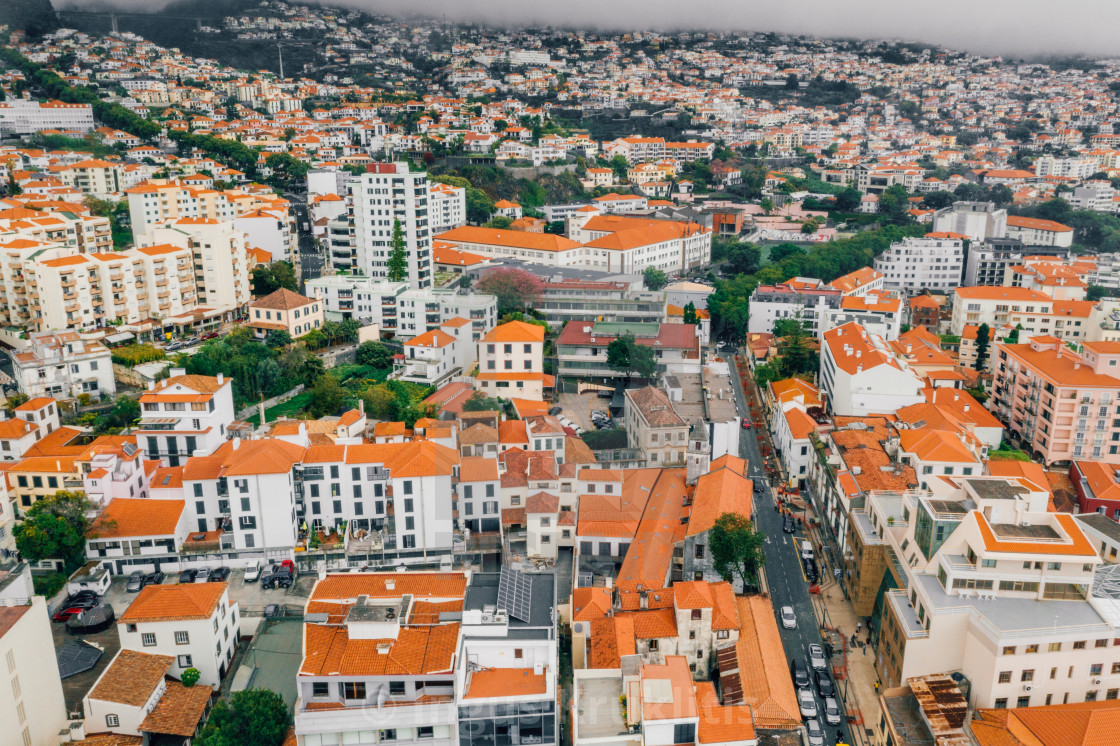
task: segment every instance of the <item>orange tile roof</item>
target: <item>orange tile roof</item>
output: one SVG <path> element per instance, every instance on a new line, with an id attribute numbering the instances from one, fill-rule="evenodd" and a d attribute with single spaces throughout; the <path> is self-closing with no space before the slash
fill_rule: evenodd
<path id="1" fill-rule="evenodd" d="M 304 657 L 299 670 L 300 675 L 325 676 L 329 675 L 344 676 L 420 675 L 451 672 L 459 628 L 458 622 L 434 626 L 407 626 L 400 629 L 396 639 L 349 639 L 347 628 L 313 623 L 304 623 Z"/>
<path id="2" fill-rule="evenodd" d="M 465 597 L 466 577 L 462 573 L 448 572 L 412 572 L 403 574 L 392 573 L 332 574 L 317 582 L 311 593 L 311 600 L 346 600 L 353 602 L 361 594 L 374 598 L 398 598 L 407 594 L 416 598 L 461 599 Z"/>
<path id="3" fill-rule="evenodd" d="M 742 701 L 730 702 L 725 695 L 725 704 L 742 704 L 750 706 L 754 714 L 756 728 L 787 730 L 801 725 L 800 711 L 771 600 L 757 596 L 737 597 L 739 617 L 742 622 L 739 639 L 735 644 L 735 658 L 737 667 L 733 673 L 739 680 Z M 720 669 L 721 678 L 733 672 Z"/>
<path id="4" fill-rule="evenodd" d="M 1120 732 L 1120 703 L 1116 700 L 1097 701 L 1007 709 L 977 709 L 969 725 L 970 731 L 979 746 L 1109 746 L 1115 743 Z"/>
<path id="5" fill-rule="evenodd" d="M 472 226 L 462 226 L 438 235 L 435 240 L 460 244 L 483 246 L 487 245 L 519 248 L 536 251 L 560 252 L 580 248 L 582 244 L 554 234 L 534 233 L 512 230 L 503 230 Z"/>
<path id="6" fill-rule="evenodd" d="M 185 500 L 165 499 L 122 498 L 118 497 L 111 500 L 94 522 L 88 532 L 89 537 L 99 539 L 133 537 L 166 536 L 174 534 L 185 509 Z"/>
<path id="7" fill-rule="evenodd" d="M 1032 553 L 1053 555 L 1096 556 L 1096 551 L 1084 534 L 1072 515 L 1060 513 L 1053 514 L 1054 518 L 1065 535 L 1066 541 L 1056 542 L 1022 541 L 998 539 L 986 517 L 978 511 L 972 511 L 986 549 L 993 552 L 1020 553 L 1028 554 Z"/>
<path id="8" fill-rule="evenodd" d="M 210 687 L 199 685 L 188 687 L 177 681 L 172 680 L 167 683 L 166 689 L 156 705 L 139 726 L 140 732 L 172 735 L 184 738 L 190 738 L 194 736 L 209 706 L 213 691 Z"/>
<path id="9" fill-rule="evenodd" d="M 513 668 L 491 668 L 474 672 L 470 677 L 464 699 L 474 699 L 544 694 L 547 690 L 546 674 L 534 674 L 533 669 Z"/>
<path id="10" fill-rule="evenodd" d="M 731 468 L 721 468 L 717 467 L 708 473 L 700 476 L 695 486 L 692 505 L 688 520 L 686 535 L 693 536 L 703 533 L 711 529 L 717 519 L 724 513 L 733 513 L 749 517 L 753 515 L 753 482 Z"/>
<path id="11" fill-rule="evenodd" d="M 141 590 L 128 608 L 118 619 L 119 623 L 130 622 L 173 621 L 210 618 L 228 588 L 228 582 L 208 582 L 208 583 L 165 585 L 150 585 Z"/>
<path id="12" fill-rule="evenodd" d="M 545 334 L 545 329 L 538 325 L 515 320 L 497 326 L 485 335 L 481 341 L 498 343 L 515 342 L 543 342 Z"/>
<path id="13" fill-rule="evenodd" d="M 479 457 L 463 457 L 460 464 L 459 482 L 499 481 L 498 462 L 497 458 Z"/>
<path id="14" fill-rule="evenodd" d="M 149 699 L 175 661 L 174 656 L 145 653 L 128 649 L 121 649 L 97 681 L 88 695 L 89 699 L 135 707 L 143 707 Z"/>
<path id="15" fill-rule="evenodd" d="M 640 671 L 641 688 L 638 690 L 644 694 L 646 690 L 645 682 L 653 680 L 663 680 L 668 682 L 671 696 L 668 702 L 647 695 L 640 698 L 642 719 L 648 724 L 652 721 L 661 720 L 697 719 L 699 713 L 692 676 L 689 667 L 688 659 L 682 655 L 665 656 L 665 664 L 642 664 Z"/>
<path id="16" fill-rule="evenodd" d="M 717 696 L 714 683 L 710 681 L 699 681 L 694 683 L 699 716 L 697 734 L 697 742 L 702 744 L 713 743 L 727 743 L 752 740 L 756 737 L 751 708 L 745 705 L 721 705 Z"/>
<path id="17" fill-rule="evenodd" d="M 581 587 L 573 590 L 572 597 L 572 621 L 591 621 L 605 617 L 610 614 L 612 606 L 610 589 L 602 587 Z"/>
<path id="18" fill-rule="evenodd" d="M 620 667 L 620 657 L 636 654 L 636 643 L 632 617 L 628 615 L 619 616 L 592 620 L 590 624 L 590 656 L 589 667 L 601 669 Z"/>

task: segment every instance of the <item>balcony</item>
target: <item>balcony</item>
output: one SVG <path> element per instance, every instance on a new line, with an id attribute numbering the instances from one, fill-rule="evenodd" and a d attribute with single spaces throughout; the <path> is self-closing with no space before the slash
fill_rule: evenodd
<path id="1" fill-rule="evenodd" d="M 929 637 L 929 633 L 918 616 L 905 591 L 897 589 L 892 589 L 886 594 L 894 615 L 908 639 L 921 639 Z"/>

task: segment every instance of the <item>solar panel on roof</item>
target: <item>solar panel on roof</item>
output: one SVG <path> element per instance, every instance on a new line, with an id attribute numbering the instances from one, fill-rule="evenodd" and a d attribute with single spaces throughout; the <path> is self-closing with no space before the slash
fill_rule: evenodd
<path id="1" fill-rule="evenodd" d="M 56 650 L 60 678 L 65 679 L 92 669 L 103 654 L 102 650 L 84 641 L 74 641 Z"/>
<path id="2" fill-rule="evenodd" d="M 130 457 L 136 453 L 137 447 L 132 443 L 123 443 L 122 449 L 126 456 Z"/>
<path id="3" fill-rule="evenodd" d="M 526 623 L 530 622 L 531 598 L 531 580 L 521 572 L 503 566 L 500 575 L 498 594 L 498 607 L 507 611 L 509 615 Z"/>

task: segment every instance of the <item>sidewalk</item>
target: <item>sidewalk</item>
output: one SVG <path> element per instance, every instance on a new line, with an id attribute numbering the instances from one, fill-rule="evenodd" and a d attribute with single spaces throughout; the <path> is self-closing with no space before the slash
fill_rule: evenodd
<path id="1" fill-rule="evenodd" d="M 821 577 L 828 579 L 821 584 L 821 595 L 814 604 L 819 623 L 824 623 L 825 614 L 831 627 L 839 632 L 845 639 L 845 655 L 848 685 L 848 705 L 859 710 L 862 717 L 862 724 L 852 724 L 852 731 L 859 730 L 864 738 L 856 738 L 856 743 L 868 743 L 876 746 L 883 742 L 879 726 L 882 714 L 876 684 L 879 680 L 875 667 L 874 649 L 865 646 L 867 631 L 866 626 L 861 627 L 857 637 L 857 647 L 853 648 L 847 643 L 856 630 L 857 622 L 866 621 L 856 617 L 851 603 L 845 599 L 843 592 L 832 573 L 833 567 L 821 557 Z M 815 546 L 822 546 L 818 530 L 814 528 L 811 538 Z M 808 513 L 813 514 L 813 506 L 809 503 Z M 843 666 L 842 662 L 834 662 L 835 666 Z M 844 685 L 838 680 L 842 690 Z"/>

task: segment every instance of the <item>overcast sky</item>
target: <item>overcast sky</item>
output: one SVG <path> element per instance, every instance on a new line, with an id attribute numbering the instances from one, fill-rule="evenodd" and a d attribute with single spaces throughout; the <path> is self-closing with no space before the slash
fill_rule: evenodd
<path id="1" fill-rule="evenodd" d="M 1025 56 L 1080 54 L 1092 57 L 1120 57 L 1120 0 L 802 0 L 334 0 L 326 4 L 350 6 L 373 12 L 426 14 L 460 20 L 506 24 L 535 23 L 617 30 L 653 29 L 666 30 L 705 29 L 767 31 L 808 34 L 826 37 L 891 38 L 931 42 L 981 53 Z M 56 5 L 110 4 L 131 9 L 153 10 L 167 3 L 163 0 L 55 0 Z"/>

